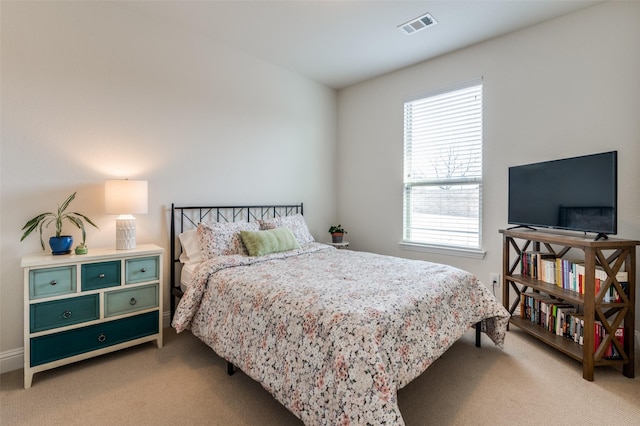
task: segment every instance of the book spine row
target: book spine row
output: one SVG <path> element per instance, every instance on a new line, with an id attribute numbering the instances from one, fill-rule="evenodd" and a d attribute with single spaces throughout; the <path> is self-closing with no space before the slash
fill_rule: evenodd
<path id="1" fill-rule="evenodd" d="M 521 298 L 521 304 L 520 308 L 521 316 L 557 335 L 575 339 L 575 341 L 581 344 L 581 336 L 583 335 L 580 328 L 584 322 L 582 315 L 577 313 L 574 305 L 562 303 L 555 299 L 539 294 L 524 293 Z M 580 319 L 576 324 L 575 319 Z"/>
<path id="2" fill-rule="evenodd" d="M 557 258 L 554 254 L 550 253 L 532 252 L 526 251 L 521 253 L 521 275 L 531 278 L 540 280 L 555 285 L 566 290 L 575 292 L 583 295 L 585 291 L 585 268 L 583 264 L 574 262 L 561 258 Z M 603 269 L 597 268 L 595 272 L 595 295 L 599 294 L 602 286 L 608 278 L 607 274 Z M 613 284 L 606 289 L 606 293 L 603 297 L 603 302 L 621 302 L 621 298 Z M 628 276 L 627 272 L 621 271 L 616 274 L 616 280 L 625 288 L 628 280 Z"/>
<path id="3" fill-rule="evenodd" d="M 529 251 L 525 251 L 521 253 L 521 260 L 520 264 L 521 268 L 521 275 L 528 277 L 545 281 L 554 284 L 556 283 L 556 279 L 555 266 L 552 261 L 556 258 L 554 254 Z M 551 268 L 549 265 L 550 261 L 552 263 Z"/>
<path id="4" fill-rule="evenodd" d="M 584 316 L 576 311 L 576 307 L 570 304 L 565 304 L 538 293 L 523 293 L 521 298 L 520 313 L 522 317 L 555 334 L 572 340 L 580 345 L 584 345 Z M 601 344 L 609 338 L 605 328 L 600 321 L 594 321 L 594 354 Z M 623 359 L 618 348 L 609 341 L 603 355 L 603 359 Z M 624 327 L 620 326 L 615 333 L 615 338 L 624 346 Z"/>

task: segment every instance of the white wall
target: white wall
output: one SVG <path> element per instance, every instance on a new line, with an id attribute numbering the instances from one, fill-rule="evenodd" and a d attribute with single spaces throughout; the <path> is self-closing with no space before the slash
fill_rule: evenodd
<path id="1" fill-rule="evenodd" d="M 171 203 L 305 203 L 305 215 L 314 236 L 324 239 L 328 225 L 336 215 L 335 195 L 336 115 L 337 96 L 335 91 L 282 69 L 211 42 L 182 28 L 169 28 L 127 11 L 122 12 L 117 2 L 2 2 L 1 65 L 2 114 L 0 251 L 1 255 L 0 354 L 18 360 L 23 343 L 22 271 L 19 266 L 21 255 L 41 250 L 36 234 L 19 243 L 22 225 L 36 214 L 53 209 L 75 190 L 79 191 L 72 207 L 93 219 L 101 230 L 88 229 L 88 248 L 115 245 L 115 216 L 104 215 L 103 180 L 121 177 L 145 179 L 149 182 L 149 214 L 137 216 L 138 243 L 155 243 L 167 249 L 165 269 L 168 273 L 168 209 Z M 51 227 L 46 238 L 55 232 Z"/>
<path id="2" fill-rule="evenodd" d="M 640 48 L 640 2 L 610 2 L 581 11 L 347 88 L 339 93 L 339 221 L 349 232 L 349 241 L 354 248 L 388 254 L 448 263 L 473 272 L 487 284 L 490 272 L 501 272 L 502 240 L 498 230 L 507 227 L 507 166 L 613 150 L 619 152 L 618 237 L 640 239 Z M 484 78 L 484 124 L 483 245 L 487 252 L 484 260 L 421 253 L 403 250 L 398 245 L 402 235 L 403 103 L 417 95 L 478 77 Z M 636 329 L 640 329 L 640 309 L 636 309 Z"/>

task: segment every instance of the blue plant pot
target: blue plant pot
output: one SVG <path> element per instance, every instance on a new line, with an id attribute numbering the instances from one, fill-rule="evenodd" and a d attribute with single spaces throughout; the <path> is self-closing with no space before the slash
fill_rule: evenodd
<path id="1" fill-rule="evenodd" d="M 51 248 L 53 255 L 60 255 L 69 254 L 71 251 L 71 247 L 73 243 L 73 236 L 66 236 L 54 237 L 56 236 L 49 238 L 49 244 Z"/>

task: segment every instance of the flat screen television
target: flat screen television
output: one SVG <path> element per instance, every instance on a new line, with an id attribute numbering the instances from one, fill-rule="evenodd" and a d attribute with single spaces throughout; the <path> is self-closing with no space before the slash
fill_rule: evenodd
<path id="1" fill-rule="evenodd" d="M 534 228 L 539 227 L 596 233 L 596 239 L 604 238 L 608 235 L 617 233 L 617 151 L 602 153 L 509 167 L 508 220 L 508 224 Z"/>

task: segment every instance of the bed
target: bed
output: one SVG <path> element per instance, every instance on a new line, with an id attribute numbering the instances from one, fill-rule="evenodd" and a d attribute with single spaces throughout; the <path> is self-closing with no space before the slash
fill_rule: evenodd
<path id="1" fill-rule="evenodd" d="M 280 402 L 307 425 L 330 424 L 358 425 L 363 424 L 404 425 L 397 401 L 397 391 L 422 373 L 470 328 L 475 326 L 478 346 L 482 330 L 498 347 L 503 345 L 509 314 L 482 283 L 469 273 L 446 265 L 336 248 L 314 241 L 304 221 L 302 204 L 277 206 L 179 207 L 172 205 L 171 224 L 171 292 L 172 326 L 179 332 L 189 330 L 228 362 L 230 374 L 235 366 L 258 382 Z"/>

